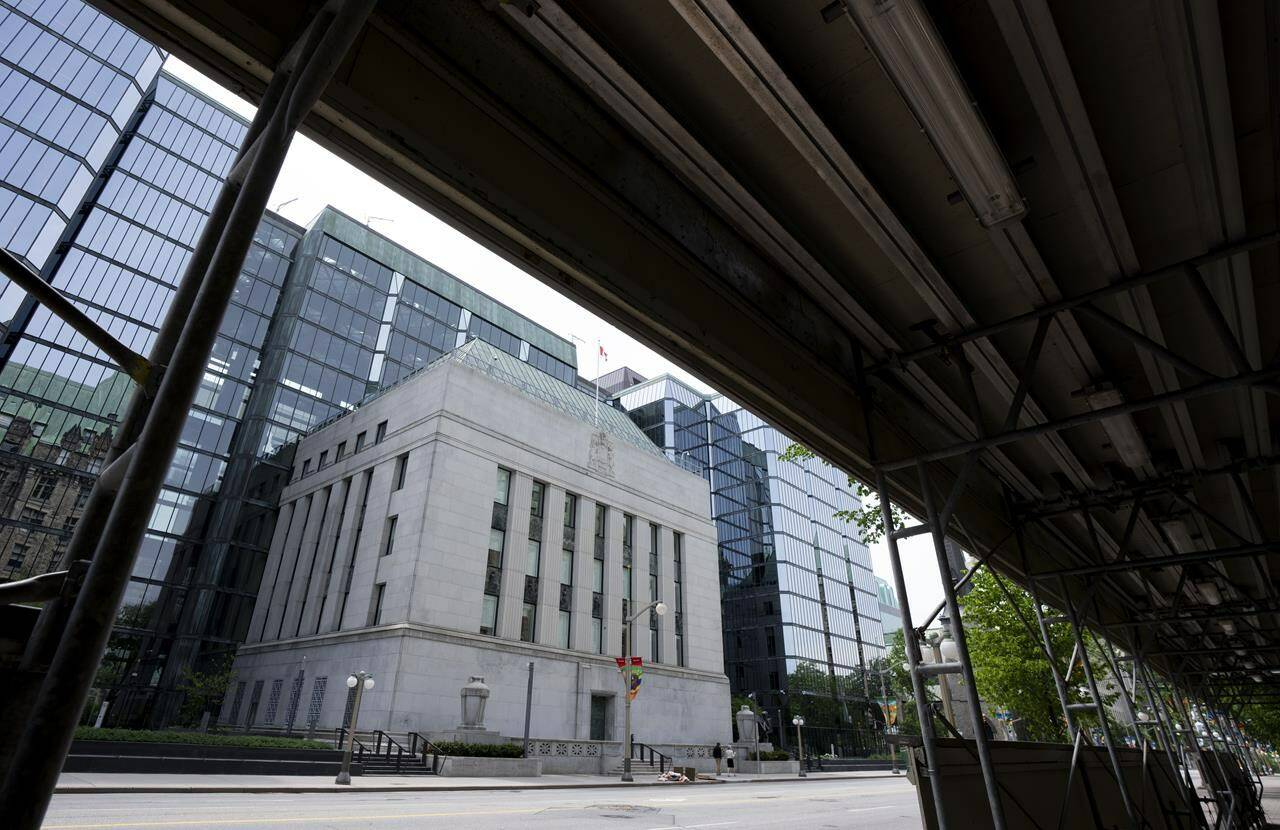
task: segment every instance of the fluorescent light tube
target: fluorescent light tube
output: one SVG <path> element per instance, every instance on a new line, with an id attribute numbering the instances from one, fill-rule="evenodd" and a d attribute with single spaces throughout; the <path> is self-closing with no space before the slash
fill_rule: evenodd
<path id="1" fill-rule="evenodd" d="M 1026 212 L 1026 204 L 1000 151 L 978 112 L 941 38 L 919 0 L 848 0 L 849 16 L 923 128 L 983 226 L 993 227 L 1018 218 Z"/>

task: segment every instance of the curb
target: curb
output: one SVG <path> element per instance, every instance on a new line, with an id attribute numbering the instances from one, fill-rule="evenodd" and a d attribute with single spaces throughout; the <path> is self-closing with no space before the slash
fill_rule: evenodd
<path id="1" fill-rule="evenodd" d="M 310 786 L 278 786 L 250 787 L 229 785 L 153 786 L 60 786 L 55 788 L 54 795 L 89 794 L 258 794 L 364 793 L 413 792 L 466 792 L 589 789 L 627 787 L 678 787 L 682 785 L 665 782 L 634 782 L 627 784 L 612 780 L 606 782 L 588 783 L 532 785 L 428 786 L 407 785 L 403 786 L 365 786 L 345 788 Z M 748 779 L 701 781 L 696 785 L 771 783 L 805 783 L 838 780 L 864 780 L 888 778 L 906 779 L 903 775 L 896 776 L 887 773 L 882 775 L 848 775 L 828 774 L 821 778 Z"/>

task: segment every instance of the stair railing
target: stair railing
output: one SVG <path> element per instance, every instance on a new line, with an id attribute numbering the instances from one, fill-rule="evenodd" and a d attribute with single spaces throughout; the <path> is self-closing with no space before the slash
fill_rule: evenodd
<path id="1" fill-rule="evenodd" d="M 408 732 L 407 736 L 410 743 L 410 753 L 416 757 L 421 757 L 423 765 L 429 765 L 433 774 L 438 774 L 440 766 L 448 756 L 426 737 L 416 732 Z M 428 755 L 430 755 L 430 760 L 428 763 Z"/>
<path id="2" fill-rule="evenodd" d="M 674 766 L 672 757 L 667 755 L 647 744 L 636 742 L 633 735 L 631 743 L 632 760 L 638 760 L 642 763 L 646 763 L 651 767 L 657 762 L 660 774 L 665 773 L 668 768 Z"/>

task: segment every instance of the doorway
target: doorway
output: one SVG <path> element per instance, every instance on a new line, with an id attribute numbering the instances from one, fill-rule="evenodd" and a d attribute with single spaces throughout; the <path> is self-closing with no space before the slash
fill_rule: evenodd
<path id="1" fill-rule="evenodd" d="M 610 727 L 612 720 L 611 714 L 612 704 L 612 695 L 600 695 L 592 694 L 590 708 L 590 740 L 606 741 L 610 739 Z"/>

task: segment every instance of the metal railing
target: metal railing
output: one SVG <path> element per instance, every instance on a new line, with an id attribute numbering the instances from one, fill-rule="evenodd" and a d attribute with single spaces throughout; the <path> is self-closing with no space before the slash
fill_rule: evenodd
<path id="1" fill-rule="evenodd" d="M 368 750 L 364 743 L 359 740 L 358 733 L 352 736 L 353 742 L 353 760 L 359 763 L 363 763 L 365 754 Z M 346 727 L 339 727 L 335 729 L 335 743 L 337 748 L 341 750 L 345 745 L 349 731 Z"/>
<path id="2" fill-rule="evenodd" d="M 389 764 L 393 764 L 397 774 L 401 771 L 406 755 L 411 759 L 415 757 L 411 751 L 407 750 L 390 735 L 382 730 L 374 730 L 372 734 L 375 740 L 374 751 L 375 758 L 383 759 Z"/>
<path id="3" fill-rule="evenodd" d="M 659 773 L 665 773 L 667 769 L 673 767 L 673 759 L 669 756 L 649 745 L 635 741 L 633 736 L 631 743 L 631 760 L 646 763 L 651 767 L 655 765 L 655 758 L 659 769 Z"/>
<path id="4" fill-rule="evenodd" d="M 408 732 L 407 736 L 410 743 L 410 752 L 416 757 L 420 757 L 424 766 L 429 766 L 433 774 L 438 774 L 440 765 L 448 756 L 426 737 L 416 732 Z M 430 754 L 430 762 L 428 763 L 428 754 Z"/>

